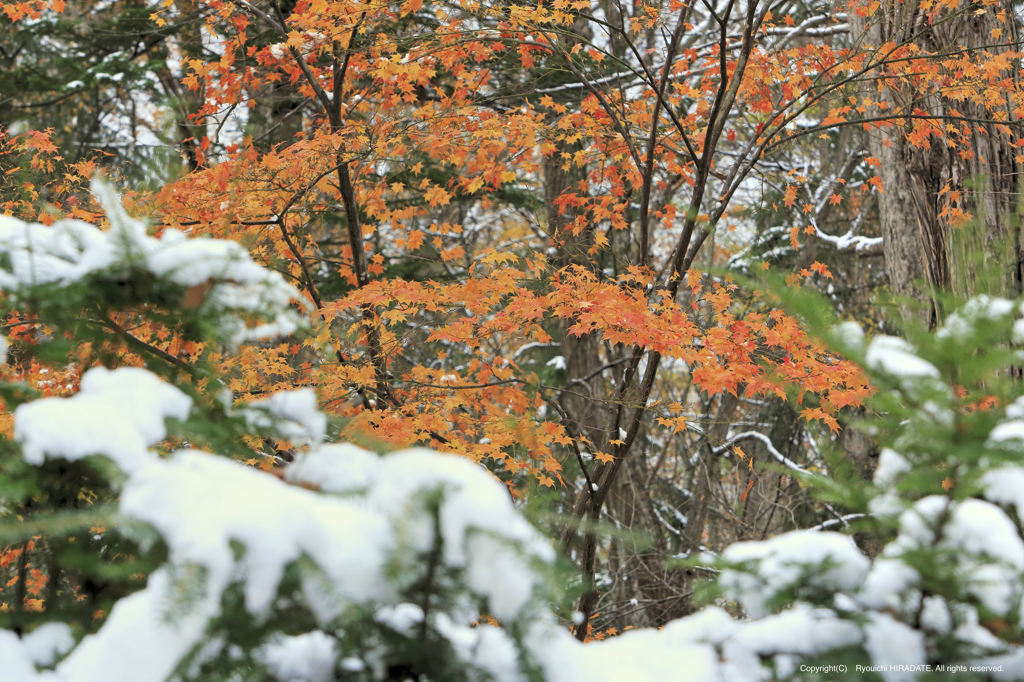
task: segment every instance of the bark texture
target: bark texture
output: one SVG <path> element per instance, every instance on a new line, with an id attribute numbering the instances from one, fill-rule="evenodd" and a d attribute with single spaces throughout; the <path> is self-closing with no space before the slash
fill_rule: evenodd
<path id="1" fill-rule="evenodd" d="M 1020 173 L 1008 132 L 998 130 L 993 117 L 1005 114 L 1011 121 L 1013 106 L 1003 90 L 993 90 L 994 108 L 918 90 L 902 79 L 887 79 L 881 93 L 872 88 L 866 93 L 889 104 L 889 111 L 916 112 L 947 119 L 936 125 L 944 129 L 945 137 L 933 136 L 915 143 L 905 137 L 912 120 L 895 121 L 895 125 L 873 129 L 869 136 L 870 152 L 880 160 L 884 192 L 880 199 L 880 217 L 886 265 L 903 320 L 916 319 L 934 327 L 942 318 L 942 310 L 931 289 L 951 289 L 964 297 L 983 292 L 1015 294 L 1020 291 L 1019 227 L 1013 216 Z M 982 49 L 992 44 L 992 29 L 1001 29 L 1004 35 L 1014 32 L 1013 7 L 1006 1 L 981 13 L 964 6 L 940 19 L 930 20 L 920 3 L 885 0 L 872 16 L 854 18 L 854 35 L 872 46 L 909 41 L 926 53 L 950 54 L 967 50 L 980 57 Z M 975 216 L 976 224 L 958 230 L 940 215 L 959 194 L 964 210 Z M 1003 9 L 1011 19 L 1004 24 L 996 16 Z M 885 78 L 884 67 L 871 75 Z M 1006 48 L 988 48 L 990 53 L 999 53 Z"/>

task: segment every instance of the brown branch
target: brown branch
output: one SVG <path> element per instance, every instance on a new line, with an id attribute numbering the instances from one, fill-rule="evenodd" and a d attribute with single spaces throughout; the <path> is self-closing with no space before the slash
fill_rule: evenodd
<path id="1" fill-rule="evenodd" d="M 498 381 L 480 384 L 451 384 L 453 385 L 444 384 L 436 385 L 407 380 L 403 382 L 409 384 L 421 387 L 440 389 L 479 389 L 503 385 L 514 384 L 527 384 L 528 382 L 517 379 L 507 379 Z"/>
<path id="2" fill-rule="evenodd" d="M 574 75 L 598 101 L 611 120 L 615 129 L 623 138 L 632 159 L 638 171 L 642 173 L 644 165 L 631 135 L 621 122 L 616 112 L 604 96 L 576 66 L 572 61 L 570 56 L 561 46 L 556 39 L 552 39 L 544 29 L 538 29 L 539 33 L 544 37 L 553 50 L 557 51 L 564 61 L 567 67 Z"/>
<path id="3" fill-rule="evenodd" d="M 655 153 L 661 108 L 664 102 L 663 97 L 682 32 L 689 15 L 690 5 L 686 9 L 679 17 L 670 43 L 660 83 L 655 84 L 652 77 L 651 81 L 657 96 L 653 112 L 645 165 L 642 178 L 640 217 L 640 267 L 647 267 L 649 252 L 650 202 L 654 169 Z M 672 118 L 690 154 L 696 168 L 698 161 L 687 136 L 671 107 L 665 104 L 666 110 Z M 626 36 L 627 43 L 639 60 L 640 56 L 624 30 L 621 35 Z M 650 77 L 646 64 L 641 58 L 640 63 L 646 74 Z"/>
<path id="4" fill-rule="evenodd" d="M 103 318 L 98 322 L 123 338 L 128 345 L 158 357 L 172 365 L 187 372 L 194 377 L 202 377 L 204 373 L 178 357 L 171 354 L 138 338 L 122 327 L 105 313 Z"/>
<path id="5" fill-rule="evenodd" d="M 303 273 L 305 281 L 305 287 L 310 295 L 317 309 L 320 310 L 324 307 L 307 264 L 298 249 L 286 225 L 285 217 L 283 214 L 278 217 L 277 223 L 287 246 L 296 259 Z"/>

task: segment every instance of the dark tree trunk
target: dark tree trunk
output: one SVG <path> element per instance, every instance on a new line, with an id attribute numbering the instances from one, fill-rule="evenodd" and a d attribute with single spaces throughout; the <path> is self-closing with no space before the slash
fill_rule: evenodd
<path id="1" fill-rule="evenodd" d="M 809 510 L 806 497 L 791 475 L 775 469 L 782 465 L 762 440 L 750 439 L 740 445 L 751 460 L 747 463 L 737 461 L 742 481 L 746 480 L 749 487 L 742 503 L 742 520 L 736 540 L 761 540 L 795 528 L 813 525 L 814 521 L 806 518 Z M 799 416 L 788 402 L 772 397 L 758 414 L 757 421 L 773 425 L 767 435 L 775 450 L 792 461 L 801 461 L 803 426 Z"/>
<path id="2" fill-rule="evenodd" d="M 904 320 L 916 319 L 934 327 L 942 318 L 942 310 L 930 289 L 950 288 L 963 297 L 983 292 L 1014 295 L 1020 291 L 1019 228 L 1012 216 L 1019 176 L 1009 132 L 993 123 L 975 123 L 955 118 L 988 121 L 1002 113 L 1011 121 L 1013 107 L 1006 95 L 993 110 L 972 101 L 959 101 L 914 89 L 903 80 L 890 79 L 881 93 L 870 87 L 871 98 L 888 103 L 889 110 L 909 114 L 915 110 L 946 119 L 935 123 L 944 132 L 913 144 L 906 138 L 912 119 L 896 120 L 894 126 L 873 129 L 869 136 L 870 153 L 880 160 L 884 192 L 880 199 L 880 217 L 887 271 Z M 904 3 L 885 0 L 872 17 L 855 17 L 854 34 L 874 46 L 910 40 L 925 52 L 946 54 L 963 50 L 978 50 L 992 43 L 992 29 L 1014 33 L 1012 4 L 1005 1 L 981 14 L 961 7 L 957 15 L 931 23 L 918 1 Z M 975 216 L 977 228 L 957 231 L 942 214 L 958 192 L 962 209 Z M 1009 21 L 1003 25 L 995 14 L 1000 9 L 1006 9 Z"/>

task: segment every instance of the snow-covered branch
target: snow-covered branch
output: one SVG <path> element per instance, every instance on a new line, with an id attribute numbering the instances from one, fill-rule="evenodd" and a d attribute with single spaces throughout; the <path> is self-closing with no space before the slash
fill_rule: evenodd
<path id="1" fill-rule="evenodd" d="M 725 443 L 713 450 L 716 454 L 726 450 L 731 447 L 736 443 L 746 439 L 754 438 L 760 441 L 764 444 L 767 451 L 779 462 L 789 468 L 805 474 L 809 472 L 785 456 L 777 450 L 769 437 L 761 433 L 754 431 L 747 431 L 733 436 Z"/>

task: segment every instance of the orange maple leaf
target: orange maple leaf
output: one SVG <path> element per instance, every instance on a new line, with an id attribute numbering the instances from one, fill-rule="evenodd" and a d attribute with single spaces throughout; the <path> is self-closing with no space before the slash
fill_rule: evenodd
<path id="1" fill-rule="evenodd" d="M 754 482 L 752 478 L 748 482 L 746 488 L 739 498 L 740 501 L 745 501 L 749 493 L 752 488 Z"/>
<path id="2" fill-rule="evenodd" d="M 816 261 L 810 266 L 810 270 L 818 273 L 830 279 L 834 279 L 832 273 L 828 270 L 827 266 L 821 263 Z"/>

